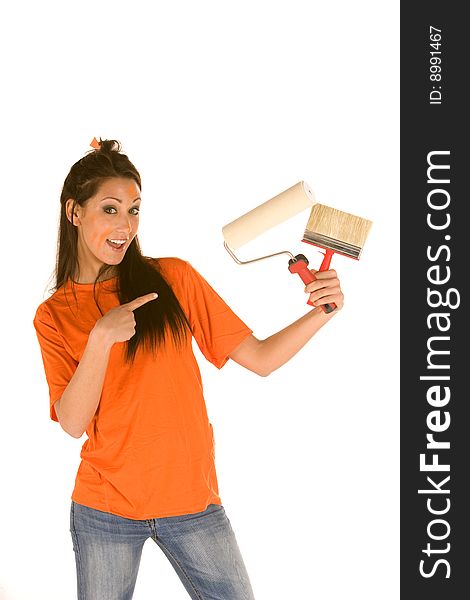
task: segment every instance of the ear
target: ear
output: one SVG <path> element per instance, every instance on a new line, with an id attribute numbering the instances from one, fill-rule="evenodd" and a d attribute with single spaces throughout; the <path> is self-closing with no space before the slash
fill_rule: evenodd
<path id="1" fill-rule="evenodd" d="M 80 206 L 76 203 L 74 207 L 74 199 L 70 198 L 66 202 L 65 209 L 67 218 L 72 224 L 76 226 L 80 224 L 80 220 L 79 216 L 80 210 Z M 72 218 L 72 209 L 74 210 L 73 219 Z"/>

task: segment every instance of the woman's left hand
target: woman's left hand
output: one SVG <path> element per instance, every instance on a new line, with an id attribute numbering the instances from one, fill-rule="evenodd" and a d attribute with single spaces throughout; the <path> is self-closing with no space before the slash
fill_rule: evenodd
<path id="1" fill-rule="evenodd" d="M 314 269 L 310 269 L 311 273 L 315 276 L 315 281 L 308 284 L 305 288 L 305 292 L 310 294 L 309 301 L 313 303 L 315 307 L 327 304 L 336 304 L 336 310 L 329 314 L 333 314 L 342 308 L 344 303 L 344 297 L 340 285 L 339 279 L 335 270 L 317 271 Z"/>

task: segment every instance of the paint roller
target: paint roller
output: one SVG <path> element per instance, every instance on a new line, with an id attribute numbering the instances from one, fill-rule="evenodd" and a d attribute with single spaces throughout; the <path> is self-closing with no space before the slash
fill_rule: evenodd
<path id="1" fill-rule="evenodd" d="M 310 187 L 305 181 L 301 181 L 221 228 L 224 239 L 224 247 L 237 264 L 246 264 L 284 254 L 290 257 L 288 267 L 291 273 L 298 274 L 305 285 L 315 281 L 315 277 L 308 268 L 309 261 L 303 254 L 293 255 L 290 251 L 286 250 L 242 262 L 233 252 L 259 235 L 303 211 L 307 208 L 312 209 L 302 241 L 322 248 L 326 251 L 319 271 L 329 270 L 332 255 L 336 252 L 352 258 L 359 259 L 365 240 L 372 225 L 371 221 L 317 203 Z M 336 309 L 336 304 L 321 305 L 325 313 L 329 313 Z M 313 305 L 309 299 L 308 304 Z"/>

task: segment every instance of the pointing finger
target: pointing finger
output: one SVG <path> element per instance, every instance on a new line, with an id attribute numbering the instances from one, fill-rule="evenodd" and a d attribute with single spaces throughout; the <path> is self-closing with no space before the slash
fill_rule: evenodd
<path id="1" fill-rule="evenodd" d="M 143 296 L 139 297 L 124 305 L 125 306 L 130 310 L 133 311 L 135 310 L 146 303 L 157 298 L 159 294 L 155 293 L 150 293 Z"/>

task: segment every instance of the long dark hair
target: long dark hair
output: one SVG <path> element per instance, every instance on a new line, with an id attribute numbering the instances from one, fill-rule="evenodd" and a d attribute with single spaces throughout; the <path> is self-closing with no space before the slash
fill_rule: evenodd
<path id="1" fill-rule="evenodd" d="M 113 268 L 117 270 L 117 284 L 116 289 L 121 304 L 126 303 L 140 296 L 156 291 L 159 295 L 158 299 L 147 303 L 134 311 L 136 323 L 135 334 L 127 341 L 126 361 L 133 363 L 138 346 L 143 346 L 155 353 L 159 345 L 163 344 L 169 330 L 177 347 L 182 344 L 191 328 L 188 320 L 176 296 L 158 268 L 158 261 L 151 261 L 142 254 L 137 236 L 135 236 L 128 248 L 122 261 Z M 90 151 L 72 166 L 64 182 L 60 198 L 61 206 L 54 285 L 51 291 L 56 291 L 70 279 L 75 296 L 74 279 L 79 271 L 78 256 L 78 234 L 76 226 L 68 219 L 66 212 L 66 201 L 73 198 L 72 215 L 76 205 L 84 206 L 87 200 L 95 194 L 106 179 L 115 177 L 133 179 L 142 190 L 140 174 L 126 155 L 122 153 L 120 143 L 115 140 L 104 140 L 100 140 L 96 148 Z M 113 269 L 112 265 L 103 264 L 99 271 L 93 287 L 93 296 L 101 314 L 103 314 L 96 297 L 95 290 L 97 282 Z"/>

